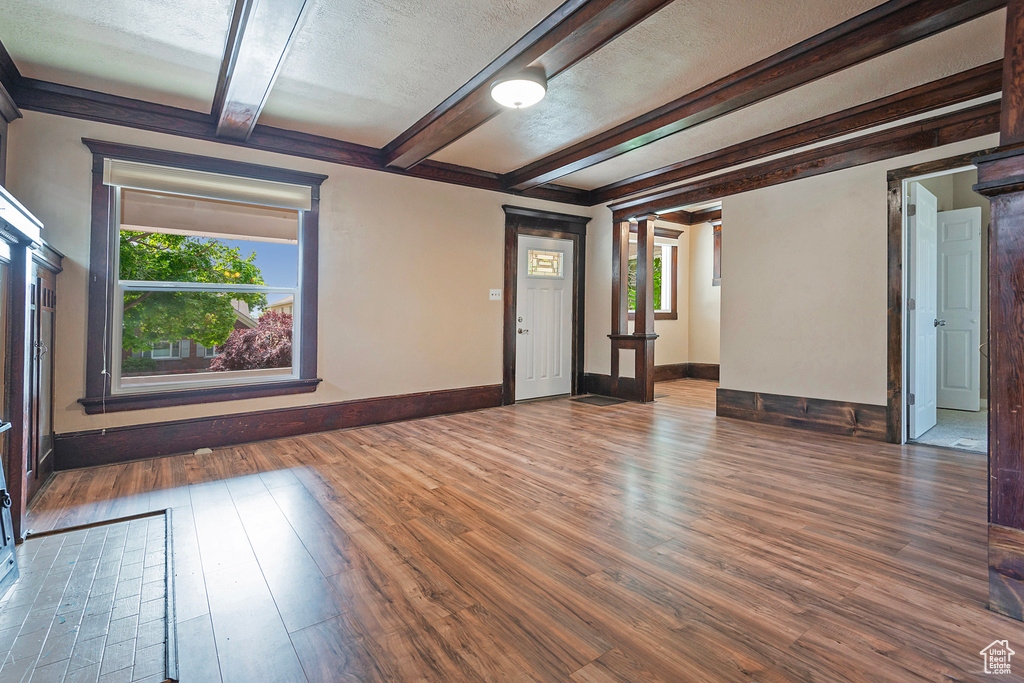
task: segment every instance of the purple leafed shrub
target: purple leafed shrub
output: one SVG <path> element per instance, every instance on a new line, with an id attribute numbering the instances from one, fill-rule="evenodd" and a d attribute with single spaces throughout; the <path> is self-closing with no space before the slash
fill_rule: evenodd
<path id="1" fill-rule="evenodd" d="M 292 315 L 272 311 L 262 314 L 255 329 L 237 329 L 232 332 L 222 348 L 222 352 L 211 361 L 210 370 L 220 371 L 275 368 L 290 367 L 292 360 Z"/>

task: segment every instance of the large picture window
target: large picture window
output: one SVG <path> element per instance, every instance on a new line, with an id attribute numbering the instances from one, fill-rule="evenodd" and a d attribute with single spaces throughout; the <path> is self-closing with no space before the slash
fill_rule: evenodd
<path id="1" fill-rule="evenodd" d="M 87 141 L 94 153 L 94 198 L 104 196 L 104 206 L 94 208 L 87 395 L 81 402 L 89 413 L 310 391 L 316 388 L 316 294 L 318 191 L 324 177 L 245 164 Z"/>

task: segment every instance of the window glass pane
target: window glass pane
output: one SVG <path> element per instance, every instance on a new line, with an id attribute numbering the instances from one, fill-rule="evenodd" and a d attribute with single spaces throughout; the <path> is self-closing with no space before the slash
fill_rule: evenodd
<path id="1" fill-rule="evenodd" d="M 261 293 L 243 292 L 228 293 L 185 291 L 149 290 L 124 292 L 122 303 L 121 386 L 128 387 L 135 385 L 204 379 L 226 381 L 254 376 L 291 375 L 293 324 L 292 315 L 271 310 L 268 301 L 283 298 L 280 292 Z"/>
<path id="2" fill-rule="evenodd" d="M 530 249 L 528 252 L 528 277 L 563 278 L 563 252 L 559 251 L 547 251 Z"/>
<path id="3" fill-rule="evenodd" d="M 296 287 L 298 278 L 298 236 L 299 216 L 297 211 L 126 190 L 122 190 L 121 220 L 119 246 L 120 280 L 132 281 L 199 282 L 249 284 L 262 284 L 277 287 Z"/>
<path id="4" fill-rule="evenodd" d="M 120 234 L 120 281 L 194 282 L 267 285 L 274 287 L 296 287 L 298 278 L 298 245 L 250 241 L 217 239 L 122 230 Z"/>
<path id="5" fill-rule="evenodd" d="M 656 312 L 663 310 L 662 305 L 662 245 L 655 245 L 653 254 L 654 304 Z M 628 310 L 632 312 L 636 309 L 637 250 L 637 243 L 631 243 L 630 248 L 628 283 Z"/>

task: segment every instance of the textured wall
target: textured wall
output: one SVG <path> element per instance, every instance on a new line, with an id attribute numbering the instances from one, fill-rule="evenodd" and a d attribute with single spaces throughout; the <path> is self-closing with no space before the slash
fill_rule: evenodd
<path id="1" fill-rule="evenodd" d="M 732 389 L 884 405 L 886 399 L 887 335 L 887 170 L 985 149 L 998 143 L 994 135 L 933 150 L 775 186 L 726 198 L 723 208 L 721 386 Z"/>
<path id="2" fill-rule="evenodd" d="M 56 430 L 66 432 L 103 427 L 487 384 L 501 383 L 502 303 L 488 300 L 488 289 L 503 287 L 504 203 L 575 213 L 578 208 L 427 181 L 43 114 L 30 112 L 11 126 L 9 189 L 44 222 L 46 239 L 67 255 L 59 281 L 60 299 L 57 322 Z M 90 219 L 91 155 L 80 139 L 85 137 L 227 158 L 327 174 L 331 177 L 323 184 L 320 214 L 319 375 L 325 380 L 314 394 L 86 416 L 76 401 L 83 396 L 85 376 L 86 306 Z"/>

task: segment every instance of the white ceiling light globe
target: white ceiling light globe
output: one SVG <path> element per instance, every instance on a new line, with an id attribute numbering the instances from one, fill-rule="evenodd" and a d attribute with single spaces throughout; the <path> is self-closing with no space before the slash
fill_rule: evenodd
<path id="1" fill-rule="evenodd" d="M 531 106 L 542 100 L 546 93 L 546 80 L 540 70 L 530 69 L 512 77 L 495 82 L 491 87 L 490 93 L 493 99 L 500 104 L 506 107 L 519 109 Z"/>

